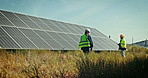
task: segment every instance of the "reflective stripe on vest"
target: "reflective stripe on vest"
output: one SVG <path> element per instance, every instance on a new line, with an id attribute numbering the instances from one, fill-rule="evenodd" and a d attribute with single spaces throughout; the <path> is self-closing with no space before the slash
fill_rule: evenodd
<path id="1" fill-rule="evenodd" d="M 85 34 L 81 36 L 81 40 L 79 44 L 79 48 L 86 47 L 90 47 L 90 43 L 88 39 L 87 38 L 87 34 L 86 36 Z"/>
<path id="2" fill-rule="evenodd" d="M 126 48 L 126 41 L 123 39 L 121 39 L 120 44 L 122 48 Z"/>

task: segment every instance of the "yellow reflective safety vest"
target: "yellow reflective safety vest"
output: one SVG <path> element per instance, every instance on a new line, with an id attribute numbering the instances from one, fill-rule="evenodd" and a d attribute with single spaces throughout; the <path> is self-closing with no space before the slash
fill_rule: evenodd
<path id="1" fill-rule="evenodd" d="M 81 39 L 79 43 L 79 48 L 86 47 L 90 47 L 90 41 L 88 39 L 87 35 L 85 34 L 81 36 Z"/>
<path id="2" fill-rule="evenodd" d="M 123 39 L 121 39 L 120 44 L 121 48 L 126 48 L 126 41 Z"/>

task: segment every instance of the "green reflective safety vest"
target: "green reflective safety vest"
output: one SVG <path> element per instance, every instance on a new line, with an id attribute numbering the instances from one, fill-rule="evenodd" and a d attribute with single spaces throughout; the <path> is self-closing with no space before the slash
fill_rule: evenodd
<path id="1" fill-rule="evenodd" d="M 121 39 L 120 44 L 121 48 L 126 48 L 126 41 L 123 39 Z"/>
<path id="2" fill-rule="evenodd" d="M 90 47 L 90 41 L 88 39 L 86 34 L 85 34 L 81 36 L 81 41 L 79 43 L 79 48 L 86 47 Z"/>

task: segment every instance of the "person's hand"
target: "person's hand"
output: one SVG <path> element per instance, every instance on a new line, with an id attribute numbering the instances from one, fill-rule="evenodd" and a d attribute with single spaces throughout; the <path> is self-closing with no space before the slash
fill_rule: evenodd
<path id="1" fill-rule="evenodd" d="M 92 48 L 89 50 L 92 51 Z"/>

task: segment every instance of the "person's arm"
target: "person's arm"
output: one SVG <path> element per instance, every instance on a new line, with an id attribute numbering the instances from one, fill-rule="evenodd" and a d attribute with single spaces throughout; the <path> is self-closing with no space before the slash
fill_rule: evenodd
<path id="1" fill-rule="evenodd" d="M 90 47 L 92 50 L 93 46 L 93 42 L 92 39 L 90 35 L 88 35 L 88 39 L 90 42 Z"/>
<path id="2" fill-rule="evenodd" d="M 119 47 L 119 51 L 121 47 L 121 39 L 118 45 Z"/>

